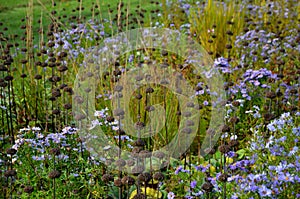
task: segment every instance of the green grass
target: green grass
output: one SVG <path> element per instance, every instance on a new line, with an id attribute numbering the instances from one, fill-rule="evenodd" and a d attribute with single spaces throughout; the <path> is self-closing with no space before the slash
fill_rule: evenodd
<path id="1" fill-rule="evenodd" d="M 56 5 L 54 7 L 51 0 L 22 0 L 16 2 L 14 1 L 0 0 L 0 22 L 3 24 L 0 28 L 0 32 L 4 32 L 6 36 L 11 35 L 18 35 L 15 41 L 20 42 L 20 37 L 24 35 L 25 30 L 20 27 L 26 25 L 26 16 L 32 16 L 32 30 L 35 38 L 33 43 L 37 43 L 38 32 L 41 27 L 43 27 L 45 33 L 51 21 L 51 13 L 54 9 L 57 13 L 55 15 L 57 21 L 64 25 L 70 25 L 70 17 L 74 16 L 78 17 L 80 15 L 87 20 L 92 19 L 100 20 L 105 19 L 112 20 L 118 11 L 118 6 L 119 0 L 85 0 L 80 3 L 76 0 L 65 0 L 55 1 Z M 157 9 L 154 5 L 149 2 L 145 3 L 140 0 L 122 0 L 124 3 L 124 8 L 128 8 L 134 17 L 136 14 L 136 10 L 142 8 L 148 11 L 146 15 L 149 19 L 150 11 L 152 9 Z M 80 6 L 84 8 L 82 11 L 77 11 Z M 27 5 L 32 1 L 32 9 Z M 112 14 L 109 13 L 109 9 L 113 10 Z M 140 5 L 140 8 L 136 7 Z M 32 15 L 28 14 L 32 12 Z"/>

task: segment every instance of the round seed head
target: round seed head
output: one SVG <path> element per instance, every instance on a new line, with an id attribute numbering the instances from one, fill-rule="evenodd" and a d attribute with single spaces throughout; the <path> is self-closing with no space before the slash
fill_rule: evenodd
<path id="1" fill-rule="evenodd" d="M 13 177 L 17 175 L 17 174 L 16 170 L 8 170 L 4 172 L 4 176 L 8 178 L 9 177 Z"/>
<path id="2" fill-rule="evenodd" d="M 157 172 L 153 175 L 153 179 L 158 181 L 162 181 L 164 178 L 164 177 L 163 173 L 159 172 Z"/>
<path id="3" fill-rule="evenodd" d="M 31 186 L 27 186 L 24 188 L 24 192 L 29 194 L 33 192 L 34 190 L 35 189 Z"/>
<path id="4" fill-rule="evenodd" d="M 112 181 L 113 181 L 113 176 L 109 174 L 104 174 L 101 179 L 103 179 L 101 180 L 105 183 L 108 183 Z"/>
<path id="5" fill-rule="evenodd" d="M 60 171 L 55 170 L 51 171 L 48 175 L 48 177 L 51 179 L 55 179 L 60 177 L 61 175 L 61 173 L 59 172 Z"/>

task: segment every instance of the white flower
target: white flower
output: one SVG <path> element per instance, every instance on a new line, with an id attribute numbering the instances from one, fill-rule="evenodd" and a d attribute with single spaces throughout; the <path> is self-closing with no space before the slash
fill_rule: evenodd
<path id="1" fill-rule="evenodd" d="M 208 29 L 208 33 L 214 33 L 214 29 Z"/>
<path id="2" fill-rule="evenodd" d="M 32 131 L 40 131 L 41 129 L 42 128 L 36 127 L 32 127 Z"/>
<path id="3" fill-rule="evenodd" d="M 4 106 L 1 106 L 0 104 L 0 108 L 4 110 L 8 109 Z"/>
<path id="4" fill-rule="evenodd" d="M 19 130 L 20 132 L 29 131 L 32 129 L 28 126 L 27 128 L 23 128 Z"/>

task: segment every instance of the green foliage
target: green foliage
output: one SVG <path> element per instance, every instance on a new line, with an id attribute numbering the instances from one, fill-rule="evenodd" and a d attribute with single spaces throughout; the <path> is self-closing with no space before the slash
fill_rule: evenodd
<path id="1" fill-rule="evenodd" d="M 207 51 L 212 52 L 216 55 L 223 56 L 228 55 L 228 51 L 226 49 L 226 44 L 234 45 L 233 42 L 233 38 L 241 33 L 244 27 L 244 23 L 243 19 L 245 15 L 245 9 L 242 5 L 235 1 L 220 1 L 208 0 L 206 4 L 203 6 L 194 7 L 190 10 L 189 21 L 191 25 L 191 33 L 196 34 L 196 38 Z M 231 31 L 232 35 L 225 34 L 227 31 Z M 214 41 L 211 43 L 208 41 L 210 40 Z"/>

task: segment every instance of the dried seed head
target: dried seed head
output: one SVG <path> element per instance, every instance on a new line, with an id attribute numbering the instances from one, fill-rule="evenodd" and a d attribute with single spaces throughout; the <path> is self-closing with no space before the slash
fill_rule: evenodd
<path id="1" fill-rule="evenodd" d="M 149 87 L 146 89 L 146 93 L 153 93 L 154 91 L 155 90 L 151 87 Z"/>
<path id="2" fill-rule="evenodd" d="M 222 131 L 223 133 L 228 132 L 230 131 L 230 127 L 227 125 L 223 125 L 222 127 Z"/>
<path id="3" fill-rule="evenodd" d="M 292 89 L 291 88 L 289 92 L 292 94 L 297 94 L 298 93 L 297 89 L 293 88 Z"/>
<path id="4" fill-rule="evenodd" d="M 235 101 L 232 102 L 232 105 L 236 107 L 239 107 L 240 106 L 240 102 L 235 100 Z"/>
<path id="5" fill-rule="evenodd" d="M 231 147 L 235 147 L 239 145 L 239 144 L 238 140 L 231 140 L 229 143 L 230 148 Z"/>
<path id="6" fill-rule="evenodd" d="M 51 179 L 55 179 L 60 177 L 61 175 L 61 173 L 59 172 L 60 171 L 55 170 L 51 171 L 48 175 L 48 177 Z"/>
<path id="7" fill-rule="evenodd" d="M 122 182 L 120 178 L 116 179 L 114 181 L 114 186 L 119 187 L 123 186 L 122 185 Z"/>
<path id="8" fill-rule="evenodd" d="M 17 174 L 16 170 L 8 170 L 4 172 L 4 176 L 8 178 L 9 177 L 13 177 L 17 175 Z"/>
<path id="9" fill-rule="evenodd" d="M 109 174 L 104 174 L 101 179 L 102 179 L 103 182 L 107 184 L 108 183 L 114 180 L 113 176 Z"/>
<path id="10" fill-rule="evenodd" d="M 68 110 L 72 108 L 72 105 L 69 103 L 65 104 L 64 105 L 64 109 Z"/>
<path id="11" fill-rule="evenodd" d="M 35 189 L 31 186 L 27 186 L 24 188 L 24 192 L 29 194 L 33 192 L 34 190 Z"/>
<path id="12" fill-rule="evenodd" d="M 271 91 L 269 92 L 267 92 L 266 95 L 267 98 L 272 99 L 276 98 L 276 93 Z"/>
<path id="13" fill-rule="evenodd" d="M 213 185 L 209 182 L 205 182 L 202 186 L 201 188 L 206 192 L 211 192 L 213 188 Z"/>
<path id="14" fill-rule="evenodd" d="M 121 92 L 123 90 L 123 86 L 119 85 L 116 85 L 114 89 L 115 92 Z"/>
<path id="15" fill-rule="evenodd" d="M 152 155 L 153 154 L 149 151 L 147 150 L 143 150 L 139 152 L 139 157 L 142 158 L 150 158 Z"/>
<path id="16" fill-rule="evenodd" d="M 188 120 L 185 122 L 186 126 L 194 126 L 194 121 L 190 120 Z"/>
<path id="17" fill-rule="evenodd" d="M 58 68 L 59 73 L 60 72 L 64 72 L 68 70 L 68 67 L 64 65 L 59 67 Z"/>
<path id="18" fill-rule="evenodd" d="M 125 113 L 123 109 L 119 108 L 118 108 L 113 111 L 113 112 L 115 116 L 123 116 Z"/>
<path id="19" fill-rule="evenodd" d="M 274 114 L 270 113 L 266 113 L 265 115 L 264 113 L 264 118 L 267 122 L 272 120 L 276 118 L 276 116 Z"/>
<path id="20" fill-rule="evenodd" d="M 192 133 L 192 129 L 188 127 L 186 127 L 182 129 L 181 132 L 187 134 L 191 134 Z"/>
<path id="21" fill-rule="evenodd" d="M 116 131 L 117 135 L 125 135 L 125 131 L 123 129 L 119 129 Z"/>
<path id="22" fill-rule="evenodd" d="M 212 155 L 216 153 L 216 151 L 213 147 L 212 149 L 209 149 L 208 154 Z"/>
<path id="23" fill-rule="evenodd" d="M 135 165 L 137 166 L 133 167 L 132 172 L 134 175 L 137 175 L 143 172 L 145 168 L 143 167 L 145 166 L 139 165 Z"/>
<path id="24" fill-rule="evenodd" d="M 87 117 L 83 114 L 78 114 L 75 116 L 75 120 L 79 121 L 84 119 Z"/>
<path id="25" fill-rule="evenodd" d="M 42 79 L 42 75 L 36 74 L 34 77 L 34 79 L 38 80 Z"/>
<path id="26" fill-rule="evenodd" d="M 227 33 L 226 34 L 230 36 L 234 35 L 233 34 L 233 32 L 229 30 L 225 32 Z"/>
<path id="27" fill-rule="evenodd" d="M 185 117 L 191 117 L 192 113 L 188 111 L 187 112 L 183 112 L 182 115 Z"/>
<path id="28" fill-rule="evenodd" d="M 230 147 L 227 145 L 224 144 L 222 145 L 218 148 L 221 153 L 225 154 L 229 152 L 230 151 Z"/>
<path id="29" fill-rule="evenodd" d="M 5 77 L 4 80 L 7 81 L 12 81 L 13 80 L 13 76 L 9 75 Z"/>
<path id="30" fill-rule="evenodd" d="M 147 197 L 142 193 L 138 193 L 132 198 L 135 199 L 146 199 Z"/>
<path id="31" fill-rule="evenodd" d="M 140 147 L 146 146 L 145 145 L 145 144 L 144 140 L 143 140 L 139 138 L 139 139 L 136 140 L 133 144 L 133 146 Z"/>
<path id="32" fill-rule="evenodd" d="M 135 123 L 135 129 L 140 130 L 144 128 L 145 126 L 145 124 L 143 122 L 139 121 Z"/>
<path id="33" fill-rule="evenodd" d="M 159 181 L 160 181 L 164 180 L 164 176 L 163 173 L 159 172 L 157 172 L 153 175 L 153 179 Z"/>
<path id="34" fill-rule="evenodd" d="M 163 56 L 167 56 L 168 55 L 168 51 L 164 50 L 163 49 L 161 53 L 162 55 Z"/>
<path id="35" fill-rule="evenodd" d="M 134 185 L 135 181 L 135 179 L 129 176 L 124 176 L 121 180 L 122 184 L 125 185 L 130 185 L 128 186 Z"/>
<path id="36" fill-rule="evenodd" d="M 113 74 L 116 76 L 118 76 L 122 74 L 121 70 L 117 69 L 113 71 Z"/>
<path id="37" fill-rule="evenodd" d="M 154 106 L 148 105 L 150 106 L 148 106 L 144 109 L 149 112 L 154 111 L 155 110 Z"/>
<path id="38" fill-rule="evenodd" d="M 205 132 L 209 135 L 213 135 L 212 136 L 216 134 L 215 130 L 213 129 L 209 129 Z"/>
<path id="39" fill-rule="evenodd" d="M 138 179 L 142 182 L 148 183 L 152 178 L 151 174 L 147 172 L 143 173 L 141 173 L 138 175 Z"/>
<path id="40" fill-rule="evenodd" d="M 163 159 L 165 156 L 165 154 L 164 153 L 160 151 L 157 151 L 153 153 L 153 156 L 159 159 Z"/>
<path id="41" fill-rule="evenodd" d="M 229 123 L 236 124 L 239 122 L 239 118 L 235 116 L 234 116 L 229 119 Z"/>
<path id="42" fill-rule="evenodd" d="M 127 160 L 127 165 L 130 167 L 135 165 L 135 161 L 131 159 L 129 160 Z"/>
<path id="43" fill-rule="evenodd" d="M 135 78 L 136 81 L 140 81 L 143 80 L 143 76 L 139 75 L 138 74 Z"/>
<path id="44" fill-rule="evenodd" d="M 218 180 L 222 182 L 226 182 L 228 178 L 228 175 L 223 173 L 223 174 L 220 175 L 218 179 Z"/>
<path id="45" fill-rule="evenodd" d="M 13 148 L 10 148 L 6 150 L 6 153 L 10 155 L 13 155 L 17 153 L 17 150 Z"/>
<path id="46" fill-rule="evenodd" d="M 58 115 L 62 112 L 58 109 L 56 109 L 51 112 L 55 115 Z"/>
<path id="47" fill-rule="evenodd" d="M 107 122 L 114 122 L 115 118 L 114 120 L 114 117 L 110 116 L 107 116 L 106 119 Z"/>
<path id="48" fill-rule="evenodd" d="M 188 107 L 194 107 L 194 103 L 193 102 L 189 102 L 185 105 Z"/>
<path id="49" fill-rule="evenodd" d="M 230 44 L 226 44 L 225 48 L 228 49 L 232 49 L 232 45 Z"/>
<path id="50" fill-rule="evenodd" d="M 50 149 L 50 154 L 52 154 L 56 156 L 60 155 L 60 149 L 58 148 L 54 148 Z"/>
<path id="51" fill-rule="evenodd" d="M 126 165 L 126 161 L 122 159 L 118 159 L 115 163 L 118 167 L 124 167 Z"/>

